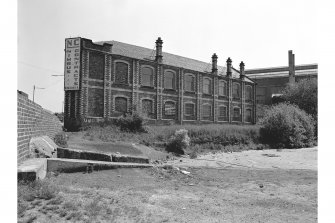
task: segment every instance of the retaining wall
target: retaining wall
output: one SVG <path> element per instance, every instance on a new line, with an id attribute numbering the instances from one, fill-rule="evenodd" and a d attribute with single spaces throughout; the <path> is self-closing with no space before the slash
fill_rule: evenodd
<path id="1" fill-rule="evenodd" d="M 51 112 L 42 108 L 41 106 L 28 99 L 28 95 L 25 93 L 17 90 L 17 97 L 18 95 L 17 104 L 17 158 L 18 164 L 29 157 L 29 143 L 31 138 L 38 136 L 46 135 L 53 139 L 56 134 L 62 131 L 62 124 L 57 117 Z"/>

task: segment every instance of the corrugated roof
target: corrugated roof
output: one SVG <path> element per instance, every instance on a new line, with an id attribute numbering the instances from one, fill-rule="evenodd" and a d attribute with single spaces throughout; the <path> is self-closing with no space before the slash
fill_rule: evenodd
<path id="1" fill-rule="evenodd" d="M 147 48 L 129 44 L 116 41 L 112 40 L 113 41 L 102 41 L 94 43 L 101 45 L 105 43 L 113 44 L 112 53 L 133 58 L 140 59 L 147 59 L 154 60 L 156 54 L 155 50 Z M 211 64 L 204 62 L 184 57 L 164 52 L 163 53 L 163 64 L 169 65 L 201 72 L 211 72 Z M 226 75 L 226 67 L 218 66 L 218 71 L 219 75 Z M 239 74 L 236 70 L 232 69 L 232 74 L 233 78 L 239 78 Z M 247 82 L 251 80 L 246 79 Z"/>

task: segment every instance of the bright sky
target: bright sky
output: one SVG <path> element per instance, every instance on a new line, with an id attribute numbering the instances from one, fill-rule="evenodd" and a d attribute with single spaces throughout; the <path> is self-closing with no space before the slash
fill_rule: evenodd
<path id="1" fill-rule="evenodd" d="M 160 37 L 164 40 L 163 51 L 203 61 L 209 63 L 212 54 L 217 52 L 219 65 L 225 65 L 226 57 L 231 57 L 233 61 L 233 66 L 237 68 L 240 61 L 244 61 L 247 69 L 274 66 L 284 66 L 288 64 L 288 50 L 292 50 L 295 54 L 296 64 L 318 63 L 316 49 L 317 33 L 314 29 L 317 25 L 316 0 L 279 1 L 259 0 L 248 1 L 174 0 L 165 1 L 151 0 L 59 0 L 55 1 L 47 0 L 18 0 L 18 89 L 28 93 L 32 99 L 34 85 L 43 89 L 35 90 L 35 101 L 45 108 L 57 113 L 62 110 L 63 92 L 63 77 L 54 77 L 50 75 L 63 75 L 64 65 L 64 38 L 79 36 L 88 38 L 94 41 L 115 40 L 153 49 L 155 40 Z"/>

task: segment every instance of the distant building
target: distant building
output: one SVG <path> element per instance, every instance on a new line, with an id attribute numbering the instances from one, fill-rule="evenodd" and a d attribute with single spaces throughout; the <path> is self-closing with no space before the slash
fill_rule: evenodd
<path id="1" fill-rule="evenodd" d="M 115 41 L 100 42 L 94 43 L 90 39 L 79 38 L 66 39 L 65 62 L 65 128 L 69 127 L 73 120 L 80 118 L 87 122 L 102 120 L 106 118 L 116 118 L 135 109 L 145 114 L 152 123 L 162 124 L 173 122 L 180 124 L 215 123 L 227 123 L 250 124 L 255 123 L 255 83 L 244 75 L 244 63 L 240 62 L 240 70 L 235 70 L 232 66 L 232 61 L 229 57 L 226 62 L 226 67 L 217 66 L 217 54 L 212 54 L 212 64 L 168 53 L 162 51 L 163 40 L 157 38 L 155 50 Z"/>
<path id="2" fill-rule="evenodd" d="M 256 100 L 257 104 L 263 104 L 267 105 L 271 104 L 273 97 L 279 95 L 280 91 L 284 89 L 288 85 L 297 82 L 302 79 L 311 78 L 317 78 L 318 72 L 318 64 L 295 65 L 295 56 L 290 49 L 289 53 L 289 66 L 283 67 L 274 67 L 253 69 L 249 69 L 245 70 L 245 74 L 252 80 L 257 83 L 256 88 Z"/>

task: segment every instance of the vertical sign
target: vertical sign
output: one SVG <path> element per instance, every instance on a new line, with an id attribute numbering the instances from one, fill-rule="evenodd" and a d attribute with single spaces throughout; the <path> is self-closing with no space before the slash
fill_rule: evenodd
<path id="1" fill-rule="evenodd" d="M 65 39 L 65 65 L 64 84 L 64 90 L 79 90 L 79 86 L 80 60 L 80 39 L 79 37 L 77 38 L 71 38 Z"/>

